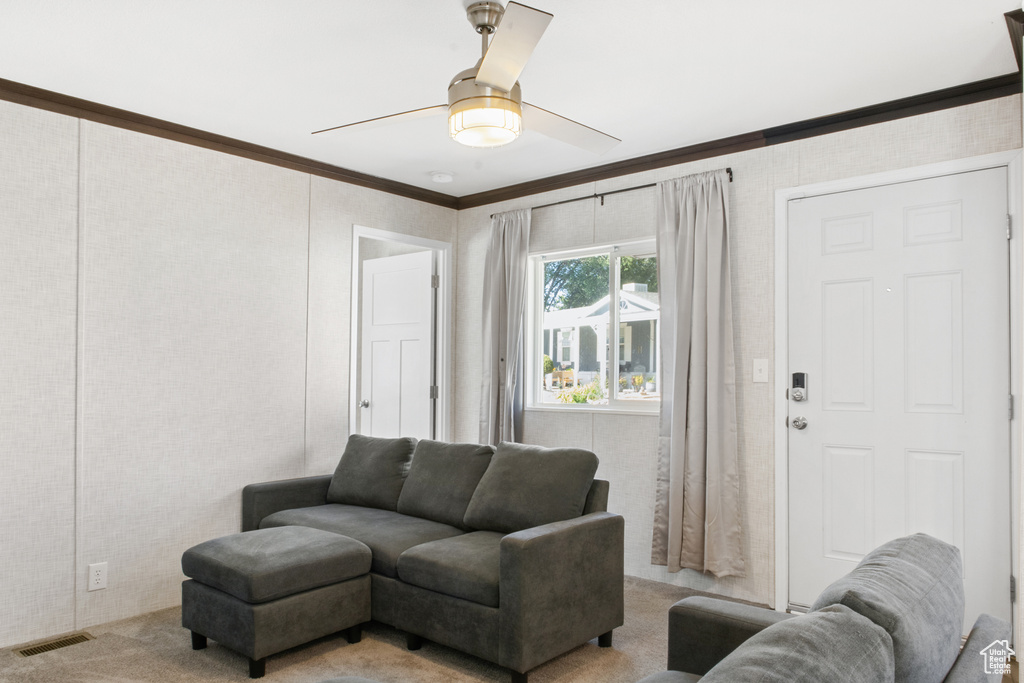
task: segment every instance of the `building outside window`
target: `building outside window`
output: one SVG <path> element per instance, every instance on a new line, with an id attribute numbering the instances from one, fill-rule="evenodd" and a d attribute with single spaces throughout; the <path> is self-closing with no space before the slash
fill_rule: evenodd
<path id="1" fill-rule="evenodd" d="M 657 290 L 657 267 L 653 240 L 587 250 L 531 256 L 532 273 L 530 293 L 529 359 L 531 405 L 656 410 L 660 399 L 658 357 L 659 298 Z"/>

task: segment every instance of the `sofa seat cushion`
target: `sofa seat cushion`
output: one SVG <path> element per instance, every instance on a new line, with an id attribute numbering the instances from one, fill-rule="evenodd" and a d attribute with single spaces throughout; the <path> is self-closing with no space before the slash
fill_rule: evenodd
<path id="1" fill-rule="evenodd" d="M 926 534 L 914 534 L 885 543 L 869 553 L 850 573 L 836 581 L 822 592 L 811 607 L 812 612 L 837 603 L 847 606 L 885 629 L 891 637 L 896 661 L 896 680 L 908 683 L 930 683 L 943 680 L 959 654 L 964 615 L 964 601 L 962 567 L 959 549 Z"/>
<path id="2" fill-rule="evenodd" d="M 546 448 L 506 442 L 501 442 L 498 447 L 467 508 L 464 522 L 469 528 L 510 533 L 550 523 L 579 517 L 582 513 L 598 466 L 597 456 L 590 451 L 572 448 Z"/>
<path id="3" fill-rule="evenodd" d="M 398 511 L 405 514 L 421 517 L 463 528 L 466 509 L 481 478 L 489 465 L 494 449 L 489 445 L 446 443 L 423 439 L 417 442 L 408 474 L 398 501 Z"/>
<path id="4" fill-rule="evenodd" d="M 500 532 L 478 531 L 454 537 L 422 544 L 405 551 L 398 560 L 398 578 L 406 583 L 451 596 L 492 607 L 499 607 L 499 559 L 500 542 L 504 535 Z"/>
<path id="5" fill-rule="evenodd" d="M 460 535 L 465 532 L 455 527 L 382 509 L 338 504 L 327 504 L 320 506 L 285 510 L 270 515 L 262 520 L 260 528 L 265 528 L 291 525 L 315 528 L 356 539 L 367 545 L 372 552 L 371 571 L 390 577 L 397 577 L 397 564 L 399 556 L 408 549 L 419 544 Z"/>
<path id="6" fill-rule="evenodd" d="M 331 503 L 366 506 L 395 511 L 416 443 L 414 438 L 379 438 L 354 434 L 349 437 L 345 451 L 335 471 L 328 489 L 326 501 Z"/>
<path id="7" fill-rule="evenodd" d="M 820 683 L 824 681 L 842 681 L 846 683 L 890 683 L 894 682 L 894 657 L 891 639 L 884 629 L 843 605 L 835 605 L 815 612 L 779 622 L 754 635 L 715 666 L 701 679 L 702 683 L 735 683 L 739 681 L 757 681 L 761 683 Z"/>
<path id="8" fill-rule="evenodd" d="M 247 603 L 262 603 L 320 587 L 331 585 L 364 575 L 370 570 L 371 552 L 367 546 L 354 539 L 313 528 L 289 526 L 256 530 L 226 536 L 201 543 L 185 551 L 181 561 L 183 573 L 196 581 L 229 594 Z"/>

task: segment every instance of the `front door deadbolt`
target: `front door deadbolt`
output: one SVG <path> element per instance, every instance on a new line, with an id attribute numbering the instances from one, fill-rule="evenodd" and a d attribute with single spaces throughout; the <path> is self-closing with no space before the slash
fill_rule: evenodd
<path id="1" fill-rule="evenodd" d="M 807 382 L 807 373 L 797 372 L 792 374 L 792 381 L 790 393 L 790 397 L 793 401 L 800 402 L 806 400 Z"/>

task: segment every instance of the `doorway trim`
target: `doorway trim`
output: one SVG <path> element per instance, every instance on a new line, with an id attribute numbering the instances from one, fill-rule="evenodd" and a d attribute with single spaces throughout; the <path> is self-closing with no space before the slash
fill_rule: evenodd
<path id="1" fill-rule="evenodd" d="M 438 388 L 438 395 L 434 413 L 434 438 L 441 441 L 448 441 L 450 432 L 451 392 L 451 344 L 453 280 L 452 243 L 435 240 L 362 226 L 354 224 L 352 234 L 350 330 L 349 419 L 350 433 L 358 433 L 358 388 L 356 384 L 360 328 L 359 309 L 360 238 L 396 242 L 407 245 L 429 249 L 433 252 L 435 271 L 439 278 L 434 326 L 435 357 L 433 373 L 434 383 Z"/>
<path id="2" fill-rule="evenodd" d="M 778 611 L 787 611 L 789 602 L 789 490 L 788 445 L 789 431 L 786 421 L 790 404 L 785 393 L 788 383 L 788 205 L 791 200 L 999 167 L 1007 167 L 1009 209 L 1012 229 L 1009 249 L 1010 323 L 1010 387 L 1016 404 L 1010 426 L 1010 450 L 1011 538 L 1006 540 L 1011 544 L 1012 576 L 1019 576 L 1021 545 L 1021 453 L 1024 400 L 1022 396 L 1022 360 L 1024 356 L 1024 336 L 1022 332 L 1024 297 L 1024 279 L 1022 273 L 1024 226 L 1022 207 L 1022 151 L 1018 149 L 1003 152 L 819 183 L 779 189 L 775 193 L 775 249 L 774 268 L 775 320 L 774 375 L 774 441 L 775 585 L 773 606 Z M 1022 612 L 1014 602 L 1012 609 L 1014 634 L 1022 632 Z"/>

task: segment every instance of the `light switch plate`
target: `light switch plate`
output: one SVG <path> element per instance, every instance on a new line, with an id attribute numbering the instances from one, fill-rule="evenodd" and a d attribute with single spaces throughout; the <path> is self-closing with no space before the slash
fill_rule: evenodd
<path id="1" fill-rule="evenodd" d="M 755 358 L 753 361 L 753 383 L 767 383 L 769 380 L 769 359 L 759 359 Z"/>

